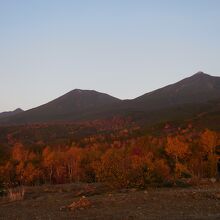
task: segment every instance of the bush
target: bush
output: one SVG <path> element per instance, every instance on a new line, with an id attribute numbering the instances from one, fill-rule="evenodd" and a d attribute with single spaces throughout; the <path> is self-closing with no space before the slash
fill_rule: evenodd
<path id="1" fill-rule="evenodd" d="M 15 188 L 12 188 L 8 190 L 8 199 L 11 201 L 17 201 L 22 200 L 24 199 L 25 191 L 24 187 L 19 187 Z"/>

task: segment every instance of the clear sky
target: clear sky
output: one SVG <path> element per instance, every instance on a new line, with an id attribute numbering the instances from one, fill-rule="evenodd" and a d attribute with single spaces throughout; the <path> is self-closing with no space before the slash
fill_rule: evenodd
<path id="1" fill-rule="evenodd" d="M 73 0 L 0 0 L 0 111 L 11 110 L 20 107 L 26 110 L 47 102 L 75 88 L 92 89 L 110 94 L 120 98 L 133 98 L 147 92 L 179 80 L 201 70 L 212 75 L 220 75 L 220 0 L 214 0 Z"/>

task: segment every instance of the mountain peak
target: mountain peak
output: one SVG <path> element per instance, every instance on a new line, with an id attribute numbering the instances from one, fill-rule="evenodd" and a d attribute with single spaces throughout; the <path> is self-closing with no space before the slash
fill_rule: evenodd
<path id="1" fill-rule="evenodd" d="M 200 71 L 195 74 L 178 82 L 146 94 L 135 99 L 147 109 L 154 109 L 167 108 L 172 106 L 176 106 L 185 104 L 194 103 L 192 104 L 199 103 L 203 103 L 220 98 L 220 77 L 214 77 L 203 72 Z"/>
<path id="2" fill-rule="evenodd" d="M 47 103 L 32 109 L 26 111 L 22 114 L 19 114 L 4 120 L 4 123 L 30 123 L 54 121 L 72 121 L 81 119 L 85 119 L 97 114 L 97 112 L 102 111 L 109 108 L 113 105 L 121 101 L 121 100 L 110 95 L 93 90 L 74 89 L 67 93 Z"/>
<path id="3" fill-rule="evenodd" d="M 96 94 L 102 94 L 102 93 L 95 90 L 84 89 L 80 89 L 76 88 L 77 89 L 74 89 L 67 93 L 68 94 L 75 95 L 79 96 L 77 95 L 81 95 Z"/>
<path id="4" fill-rule="evenodd" d="M 14 110 L 14 112 L 18 113 L 21 112 L 25 111 L 20 108 L 18 108 Z"/>
<path id="5" fill-rule="evenodd" d="M 209 76 L 211 76 L 201 71 L 198 72 L 193 75 L 193 77 L 202 77 L 207 76 L 205 77 Z"/>
<path id="6" fill-rule="evenodd" d="M 77 89 L 73 89 L 72 92 L 79 93 L 84 92 L 86 90 L 75 88 Z"/>
<path id="7" fill-rule="evenodd" d="M 0 113 L 0 119 L 15 115 L 24 111 L 20 108 L 18 108 L 13 111 L 8 111 Z"/>

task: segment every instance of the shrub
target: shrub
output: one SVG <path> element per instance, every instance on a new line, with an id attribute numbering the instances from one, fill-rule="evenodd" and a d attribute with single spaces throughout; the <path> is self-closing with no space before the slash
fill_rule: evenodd
<path id="1" fill-rule="evenodd" d="M 19 187 L 15 188 L 12 188 L 8 190 L 8 199 L 11 201 L 17 201 L 22 200 L 24 199 L 25 191 L 24 187 Z"/>

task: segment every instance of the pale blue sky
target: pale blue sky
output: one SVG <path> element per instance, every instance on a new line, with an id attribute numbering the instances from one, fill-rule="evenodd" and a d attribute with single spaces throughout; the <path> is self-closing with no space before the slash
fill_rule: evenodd
<path id="1" fill-rule="evenodd" d="M 28 109 L 47 102 L 75 88 L 88 89 L 94 89 L 121 98 L 133 98 L 155 89 L 174 82 L 191 75 L 200 70 L 212 75 L 220 75 L 220 0 L 214 0 L 77 0 L 0 0 L 0 111 L 12 110 L 18 107 Z"/>

